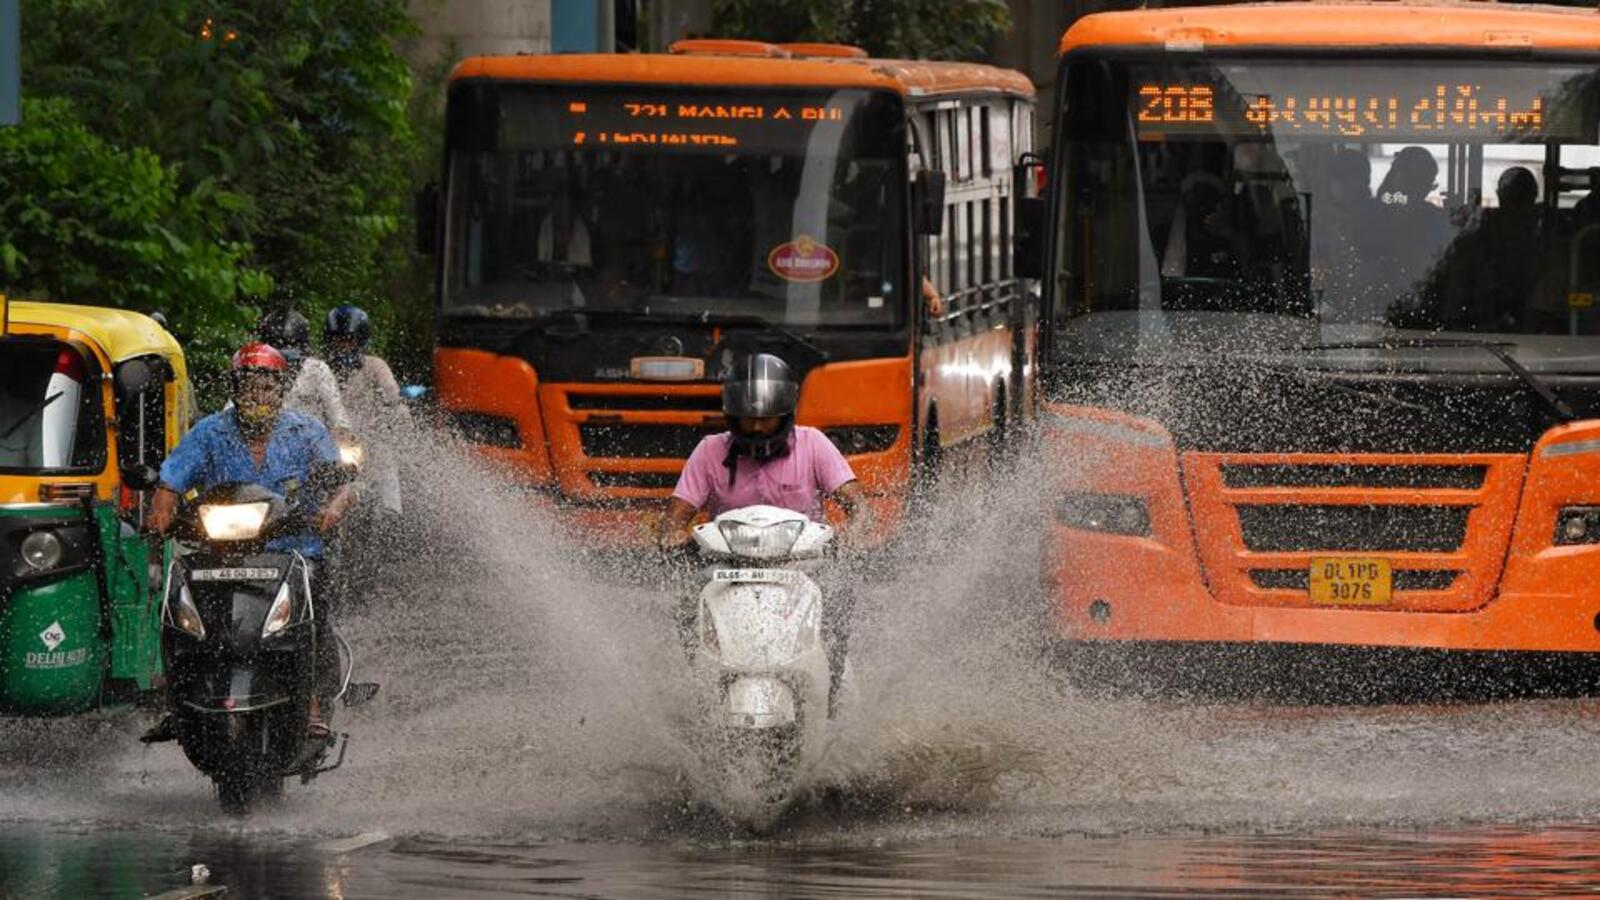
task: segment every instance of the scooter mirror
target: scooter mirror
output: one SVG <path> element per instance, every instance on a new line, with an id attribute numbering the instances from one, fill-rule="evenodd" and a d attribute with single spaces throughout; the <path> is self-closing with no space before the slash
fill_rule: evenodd
<path id="1" fill-rule="evenodd" d="M 134 491 L 145 491 L 150 490 L 158 486 L 160 481 L 160 474 L 157 468 L 148 464 L 136 464 L 122 468 L 122 481 L 125 486 Z"/>

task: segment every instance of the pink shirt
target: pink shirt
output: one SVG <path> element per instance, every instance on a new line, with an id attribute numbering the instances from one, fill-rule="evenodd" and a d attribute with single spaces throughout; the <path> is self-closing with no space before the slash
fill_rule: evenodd
<path id="1" fill-rule="evenodd" d="M 729 469 L 724 465 L 732 435 L 726 432 L 703 438 L 687 461 L 672 495 L 698 509 L 707 506 L 713 516 L 729 510 L 760 504 L 771 505 L 804 513 L 815 521 L 823 517 L 823 498 L 856 478 L 847 460 L 820 430 L 804 426 L 796 426 L 790 438 L 790 451 L 785 455 L 762 463 L 742 455 L 737 461 L 737 477 L 729 488 Z"/>

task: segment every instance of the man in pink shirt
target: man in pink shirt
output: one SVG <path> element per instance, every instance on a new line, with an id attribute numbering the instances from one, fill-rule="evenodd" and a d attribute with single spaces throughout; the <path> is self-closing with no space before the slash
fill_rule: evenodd
<path id="1" fill-rule="evenodd" d="M 819 429 L 793 424 L 799 389 L 786 363 L 778 357 L 765 353 L 751 355 L 736 366 L 723 385 L 723 408 L 731 430 L 704 438 L 688 458 L 662 521 L 658 537 L 664 550 L 682 547 L 691 540 L 688 527 L 702 508 L 714 516 L 731 509 L 763 504 L 794 510 L 820 522 L 824 516 L 823 501 L 830 496 L 841 504 L 852 524 L 864 506 L 862 491 L 847 460 Z"/>
<path id="2" fill-rule="evenodd" d="M 662 521 L 658 539 L 663 550 L 681 548 L 691 541 L 689 525 L 703 507 L 713 515 L 759 503 L 794 510 L 820 522 L 824 516 L 824 500 L 831 497 L 845 510 L 848 525 L 854 527 L 865 509 L 864 495 L 845 457 L 819 429 L 794 424 L 799 388 L 788 365 L 776 355 L 756 353 L 741 361 L 725 379 L 722 400 L 731 430 L 704 438 L 688 458 Z M 823 629 L 831 668 L 830 707 L 837 689 L 845 651 L 853 595 L 838 584 L 829 590 Z M 692 629 L 693 603 L 686 606 L 688 621 L 679 621 L 686 633 Z"/>

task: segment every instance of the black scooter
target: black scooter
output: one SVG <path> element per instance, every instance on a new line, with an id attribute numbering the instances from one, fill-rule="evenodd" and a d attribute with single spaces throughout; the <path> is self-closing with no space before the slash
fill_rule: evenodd
<path id="1" fill-rule="evenodd" d="M 333 708 L 341 698 L 349 707 L 372 698 L 379 685 L 350 682 L 354 659 L 347 644 L 329 628 L 318 628 L 308 562 L 297 552 L 268 552 L 265 545 L 275 537 L 305 533 L 309 526 L 299 509 L 274 492 L 254 484 L 225 484 L 208 490 L 186 509 L 179 521 L 180 543 L 194 546 L 170 563 L 163 614 L 163 650 L 169 682 L 175 736 L 192 765 L 211 778 L 223 809 L 245 813 L 258 801 L 279 796 L 284 778 L 299 776 L 303 784 L 342 764 L 349 735 L 332 733 L 326 738 L 307 737 L 308 705 L 314 694 L 323 697 L 323 717 L 331 723 Z M 339 660 L 337 685 L 317 684 L 317 658 L 337 648 Z M 347 478 L 329 471 L 321 473 L 323 482 Z"/>

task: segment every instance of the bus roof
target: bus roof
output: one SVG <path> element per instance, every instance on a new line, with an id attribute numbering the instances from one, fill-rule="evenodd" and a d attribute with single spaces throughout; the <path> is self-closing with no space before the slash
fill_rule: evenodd
<path id="1" fill-rule="evenodd" d="M 1425 48 L 1600 50 L 1600 17 L 1593 8 L 1475 2 L 1471 0 L 1381 0 L 1377 2 L 1311 2 L 1252 3 L 1205 7 L 1176 7 L 1096 14 L 1082 18 L 1066 31 L 1059 44 L 1061 54 L 1090 47 L 1161 47 L 1192 52 L 1214 47 L 1355 48 Z"/>
<path id="2" fill-rule="evenodd" d="M 717 86 L 856 88 L 887 90 L 914 97 L 983 92 L 996 92 L 1031 98 L 1035 93 L 1032 82 L 1019 72 L 980 64 L 879 59 L 839 55 L 794 58 L 786 52 L 782 57 L 701 53 L 649 54 L 566 54 L 470 57 L 458 64 L 451 75 L 451 81 L 477 78 L 540 81 L 683 84 Z"/>
<path id="3" fill-rule="evenodd" d="M 181 347 L 172 335 L 151 318 L 141 313 L 119 309 L 37 301 L 10 301 L 7 319 L 10 325 L 20 325 L 76 331 L 95 343 L 113 363 L 140 356 L 156 354 L 168 359 L 182 359 Z"/>

